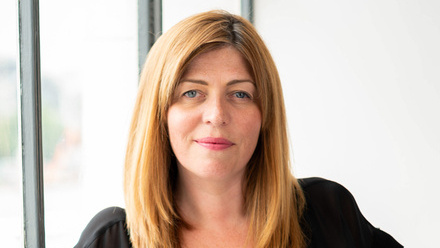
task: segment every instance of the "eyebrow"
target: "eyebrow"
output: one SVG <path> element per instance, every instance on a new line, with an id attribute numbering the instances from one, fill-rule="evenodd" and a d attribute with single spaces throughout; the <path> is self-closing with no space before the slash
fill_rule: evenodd
<path id="1" fill-rule="evenodd" d="M 227 85 L 228 86 L 240 83 L 246 83 L 244 82 L 251 83 L 254 85 L 256 84 L 251 80 L 249 79 L 236 79 L 238 80 L 233 80 L 228 82 Z M 187 82 L 192 83 L 204 85 L 208 85 L 208 83 L 206 81 L 200 80 L 189 79 L 185 79 L 180 82 L 181 83 Z"/>

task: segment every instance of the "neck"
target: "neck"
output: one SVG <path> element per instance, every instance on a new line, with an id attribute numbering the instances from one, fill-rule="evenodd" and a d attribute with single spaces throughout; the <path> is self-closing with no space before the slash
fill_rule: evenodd
<path id="1" fill-rule="evenodd" d="M 229 227 L 241 225 L 246 221 L 246 215 L 244 207 L 244 202 L 242 176 L 235 179 L 213 180 L 203 179 L 188 175 L 183 175 L 180 172 L 176 196 L 177 203 L 182 216 L 189 225 L 194 228 L 209 228 Z"/>

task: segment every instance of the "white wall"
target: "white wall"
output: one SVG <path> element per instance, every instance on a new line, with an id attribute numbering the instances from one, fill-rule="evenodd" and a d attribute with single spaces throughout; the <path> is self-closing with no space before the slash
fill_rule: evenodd
<path id="1" fill-rule="evenodd" d="M 293 170 L 298 177 L 320 176 L 340 182 L 352 192 L 365 216 L 375 225 L 388 232 L 407 247 L 432 247 L 438 230 L 440 202 L 438 191 L 440 184 L 437 180 L 440 170 L 440 2 L 411 0 L 403 1 L 380 0 L 368 1 L 349 1 L 345 0 L 327 1 L 310 0 L 306 1 L 255 0 L 255 14 L 256 26 L 267 43 L 278 66 L 283 84 L 295 162 Z"/>

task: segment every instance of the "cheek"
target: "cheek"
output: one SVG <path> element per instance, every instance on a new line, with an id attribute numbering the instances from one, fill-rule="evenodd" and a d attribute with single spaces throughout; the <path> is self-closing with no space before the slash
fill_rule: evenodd
<path id="1" fill-rule="evenodd" d="M 173 150 L 177 140 L 178 142 L 178 137 L 182 130 L 180 130 L 181 126 L 179 124 L 182 120 L 181 116 L 178 110 L 177 112 L 175 108 L 171 107 L 168 111 L 167 118 L 168 130 L 170 142 L 173 148 Z"/>
<path id="2" fill-rule="evenodd" d="M 251 111 L 248 111 L 247 114 L 244 119 L 246 121 L 246 125 L 249 127 L 250 131 L 251 132 L 255 132 L 259 133 L 261 126 L 262 121 L 261 120 L 261 114 L 258 108 L 256 108 Z"/>
<path id="3" fill-rule="evenodd" d="M 193 129 L 194 123 L 194 119 L 191 114 L 186 111 L 181 110 L 177 107 L 171 107 L 168 111 L 167 118 L 169 138 L 172 147 L 174 151 L 180 143 L 184 142 L 189 135 Z"/>
<path id="4" fill-rule="evenodd" d="M 261 126 L 261 115 L 260 110 L 256 109 L 251 111 L 247 111 L 246 114 L 242 115 L 240 119 L 241 121 L 240 125 L 241 129 L 241 133 L 245 134 L 245 137 L 251 145 L 253 145 L 257 143 L 260 132 Z"/>

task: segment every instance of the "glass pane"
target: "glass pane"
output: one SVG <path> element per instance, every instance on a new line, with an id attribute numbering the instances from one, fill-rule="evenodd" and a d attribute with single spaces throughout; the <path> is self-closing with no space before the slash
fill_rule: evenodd
<path id="1" fill-rule="evenodd" d="M 0 1 L 0 102 L 0 203 L 0 239 L 3 247 L 22 247 L 23 242 L 22 227 L 22 204 L 21 181 L 21 166 L 19 157 L 18 140 L 18 117 L 16 69 L 17 48 L 16 23 L 17 14 L 15 1 Z"/>
<path id="2" fill-rule="evenodd" d="M 84 0 L 72 1 L 40 0 L 42 91 L 43 149 L 45 192 L 46 247 L 73 247 L 86 225 L 95 214 L 102 209 L 114 205 L 124 207 L 122 188 L 122 173 L 129 122 L 137 87 L 137 34 L 136 1 L 88 1 Z"/>
<path id="3" fill-rule="evenodd" d="M 163 10 L 163 30 L 165 31 L 174 25 L 179 21 L 189 16 L 200 12 L 212 10 L 216 9 L 220 9 L 228 11 L 231 13 L 240 15 L 240 10 L 241 0 L 212 0 L 208 1 L 204 0 L 188 0 L 184 1 L 176 0 L 162 0 Z"/>

